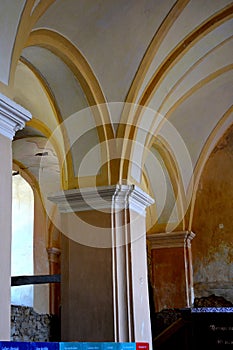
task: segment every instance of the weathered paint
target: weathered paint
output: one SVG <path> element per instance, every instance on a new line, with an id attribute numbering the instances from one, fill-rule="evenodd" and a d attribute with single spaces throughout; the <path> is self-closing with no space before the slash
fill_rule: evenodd
<path id="1" fill-rule="evenodd" d="M 197 234 L 192 246 L 194 275 L 194 290 L 197 297 L 213 294 L 224 296 L 228 300 L 233 301 L 232 280 L 233 282 L 233 242 L 232 233 L 233 211 L 233 188 L 232 184 L 233 174 L 233 128 L 231 128 L 228 133 L 219 143 L 212 153 L 206 165 L 201 178 L 198 190 L 194 215 L 193 231 Z"/>

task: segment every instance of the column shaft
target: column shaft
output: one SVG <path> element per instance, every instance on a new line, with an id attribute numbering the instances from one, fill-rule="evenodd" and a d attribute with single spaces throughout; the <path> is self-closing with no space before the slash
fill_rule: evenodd
<path id="1" fill-rule="evenodd" d="M 62 230 L 63 234 L 62 245 L 62 326 L 63 340 L 71 340 L 75 339 L 85 341 L 149 342 L 151 346 L 151 329 L 149 307 L 146 248 L 146 233 L 145 208 L 154 202 L 151 198 L 139 189 L 132 185 L 118 185 L 91 189 L 71 190 L 59 193 L 49 197 L 50 200 L 58 204 L 61 214 Z"/>
<path id="2" fill-rule="evenodd" d="M 59 316 L 60 310 L 60 283 L 51 283 L 49 286 L 49 304 L 50 314 Z M 60 249 L 53 247 L 49 247 L 51 248 L 47 248 L 49 264 L 49 271 L 51 275 L 58 274 L 60 274 L 60 256 L 61 252 Z"/>
<path id="3" fill-rule="evenodd" d="M 10 308 L 11 304 L 11 279 L 10 281 L 11 273 L 11 238 L 12 216 L 12 157 L 11 140 L 5 137 L 0 134 L 0 149 L 1 155 L 0 178 L 0 225 L 1 229 L 0 232 L 1 237 L 0 252 L 0 265 L 1 269 L 0 278 L 1 291 L 0 296 L 0 340 L 10 340 L 10 316 L 11 312 Z"/>
<path id="4" fill-rule="evenodd" d="M 23 128 L 26 122 L 31 118 L 31 114 L 23 108 L 5 96 L 0 93 L 0 151 L 1 155 L 0 178 L 0 236 L 1 241 L 0 248 L 0 266 L 1 270 L 0 275 L 0 284 L 1 288 L 0 299 L 0 340 L 10 340 L 11 288 L 11 239 L 12 217 L 12 145 L 11 141 L 14 136 L 16 131 Z"/>

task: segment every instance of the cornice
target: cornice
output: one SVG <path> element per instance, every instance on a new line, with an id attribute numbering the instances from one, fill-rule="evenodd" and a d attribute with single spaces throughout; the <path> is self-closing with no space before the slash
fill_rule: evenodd
<path id="1" fill-rule="evenodd" d="M 164 233 L 159 233 L 151 234 L 147 235 L 147 241 L 148 239 L 150 249 L 168 248 L 181 247 L 190 247 L 192 239 L 196 236 L 195 235 L 194 233 L 190 231 L 176 231 L 178 232 Z"/>
<path id="2" fill-rule="evenodd" d="M 12 140 L 14 136 L 17 131 L 23 129 L 25 125 L 25 123 L 31 119 L 31 113 L 13 101 L 2 94 L 0 92 L 0 134 Z"/>
<path id="3" fill-rule="evenodd" d="M 118 185 L 95 187 L 97 188 L 92 188 L 74 189 L 60 192 L 53 194 L 48 197 L 49 200 L 57 204 L 60 212 L 62 213 L 75 212 L 106 209 L 115 211 L 129 208 L 141 214 L 145 214 L 146 207 L 154 203 L 153 199 L 138 187 L 134 185 L 126 185 L 116 184 Z"/>

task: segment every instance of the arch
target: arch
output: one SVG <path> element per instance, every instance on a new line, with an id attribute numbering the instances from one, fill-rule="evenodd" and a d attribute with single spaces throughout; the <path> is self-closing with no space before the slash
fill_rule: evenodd
<path id="1" fill-rule="evenodd" d="M 188 229 L 191 230 L 192 228 L 192 224 L 193 218 L 196 199 L 197 191 L 201 176 L 203 172 L 205 165 L 207 162 L 211 153 L 220 140 L 227 131 L 231 126 L 233 122 L 233 107 L 231 107 L 226 112 L 211 133 L 204 146 L 198 160 L 194 170 L 192 182 L 194 183 L 192 191 L 192 200 L 191 198 L 189 217 L 187 218 L 188 222 Z M 190 185 L 187 192 L 191 192 Z"/>
<path id="2" fill-rule="evenodd" d="M 122 135 L 124 135 L 125 142 L 122 149 L 122 158 L 124 159 L 126 154 L 129 152 L 128 148 L 132 147 L 128 144 L 127 139 L 131 140 L 135 138 L 136 124 L 137 126 L 142 115 L 142 107 L 146 107 L 150 101 L 152 97 L 155 90 L 158 86 L 164 77 L 171 69 L 180 58 L 197 42 L 203 37 L 218 26 L 232 17 L 233 13 L 233 6 L 232 4 L 221 10 L 209 18 L 190 33 L 180 42 L 164 60 L 155 72 L 153 76 L 147 86 L 146 86 L 138 104 L 138 107 L 135 112 L 129 114 L 128 125 L 123 123 L 119 132 Z M 127 168 L 127 164 L 123 164 L 121 168 Z M 123 110 L 123 119 L 125 119 L 125 115 Z M 123 163 L 127 163 L 124 160 Z"/>
<path id="3" fill-rule="evenodd" d="M 198 41 L 207 34 L 225 21 L 233 16 L 233 5 L 229 5 L 224 9 L 213 15 L 200 25 L 193 31 L 187 35 L 185 39 L 180 42 L 170 54 L 169 54 L 156 71 L 144 91 L 139 103 L 141 105 L 148 105 L 153 93 L 160 82 L 170 69 L 174 66 L 177 61 L 181 57 Z"/>
<path id="4" fill-rule="evenodd" d="M 38 6 L 34 7 L 35 0 L 29 0 L 25 2 L 25 3 L 18 28 L 13 50 L 12 55 L 10 71 L 9 86 L 13 86 L 15 70 L 22 50 L 25 43 L 25 39 L 29 34 L 34 24 L 35 24 L 48 8 L 56 0 L 40 0 Z"/>
<path id="5" fill-rule="evenodd" d="M 233 69 L 233 64 L 230 64 L 216 71 L 200 81 L 195 85 L 180 98 L 169 110 L 163 118 L 159 124 L 156 129 L 156 134 L 158 134 L 163 125 L 169 118 L 176 109 L 186 100 L 198 90 L 202 88 L 202 87 L 218 77 L 223 74 Z M 146 144 L 146 145 L 151 143 L 150 137 L 148 137 Z M 154 120 L 154 124 L 152 126 L 152 130 L 156 121 L 157 120 Z M 158 115 L 158 113 L 155 114 Z"/>
<path id="6" fill-rule="evenodd" d="M 30 121 L 28 125 L 30 125 L 34 127 L 43 133 L 50 140 L 54 147 L 58 156 L 59 161 L 61 170 L 61 183 L 63 188 L 69 187 L 66 185 L 69 184 L 72 178 L 74 177 L 72 163 L 72 159 L 69 142 L 67 135 L 67 131 L 62 124 L 62 117 L 55 98 L 50 89 L 46 81 L 30 62 L 21 57 L 20 61 L 28 67 L 33 73 L 38 80 L 49 101 L 50 105 L 52 109 L 57 122 L 61 129 L 63 137 L 64 143 L 64 155 L 62 158 L 62 152 L 59 147 L 58 143 L 55 139 L 51 130 L 43 123 L 38 120 L 39 119 L 34 118 Z"/>
<path id="7" fill-rule="evenodd" d="M 163 137 L 160 135 L 156 137 L 156 142 L 152 143 L 158 150 L 162 158 L 167 169 L 173 190 L 175 198 L 175 205 L 177 209 L 178 213 L 178 227 L 180 224 L 183 230 L 185 227 L 185 213 L 187 209 L 186 206 L 186 200 L 184 187 L 178 163 L 175 155 L 169 145 Z M 169 222 L 165 231 L 170 231 Z"/>
<path id="8" fill-rule="evenodd" d="M 30 275 L 34 274 L 34 226 L 34 195 L 33 190 L 28 182 L 17 172 L 12 172 L 12 231 L 11 254 L 11 276 Z M 15 305 L 20 305 L 32 307 L 34 303 L 34 286 L 18 286 L 11 288 L 11 303 Z"/>
<path id="9" fill-rule="evenodd" d="M 64 155 L 62 149 L 57 141 L 55 136 L 51 130 L 42 122 L 36 118 L 33 117 L 26 125 L 30 126 L 43 133 L 45 137 L 49 140 L 54 148 L 55 151 L 58 158 L 59 163 L 61 172 L 60 180 L 61 182 L 61 188 L 66 189 L 68 182 L 69 184 L 69 180 L 68 173 L 70 177 L 70 174 L 68 170 L 64 161 L 65 158 L 66 160 L 66 154 Z"/>
<path id="10" fill-rule="evenodd" d="M 185 226 L 185 213 L 187 209 L 186 206 L 186 200 L 181 176 L 176 158 L 173 152 L 170 148 L 168 144 L 162 137 L 157 137 L 154 141 L 151 147 L 154 147 L 160 155 L 165 167 L 172 187 L 174 198 L 174 205 L 170 213 L 170 219 L 175 209 L 177 212 L 177 222 L 175 223 L 168 222 L 167 224 L 157 223 L 159 222 L 153 223 L 148 232 L 151 233 L 155 230 L 159 232 L 169 232 L 175 228 L 180 227 L 181 230 L 183 230 Z M 144 174 L 145 170 L 143 170 L 143 177 L 146 176 L 147 183 L 149 183 L 148 187 L 151 194 L 151 180 L 148 175 Z M 146 158 L 144 162 L 144 168 L 146 164 Z"/>
<path id="11" fill-rule="evenodd" d="M 189 0 L 178 0 L 174 5 L 164 20 L 155 34 L 143 58 L 137 71 L 126 98 L 126 103 L 135 103 L 136 96 L 138 92 L 146 74 L 151 63 L 155 56 L 158 49 L 169 30 L 178 17 L 185 7 L 189 2 Z"/>
<path id="12" fill-rule="evenodd" d="M 70 69 L 78 80 L 86 96 L 94 116 L 101 147 L 101 151 L 104 155 L 104 159 L 111 159 L 111 149 L 109 149 L 107 140 L 113 139 L 114 135 L 114 132 L 110 117 L 106 100 L 99 84 L 91 68 L 86 60 L 79 50 L 73 44 L 60 34 L 57 33 L 51 30 L 39 29 L 32 32 L 29 37 L 26 47 L 31 46 L 39 46 L 49 50 L 60 58 Z M 107 172 L 106 176 L 104 176 L 106 182 L 111 184 L 111 162 L 109 162 L 105 168 Z M 69 179 L 68 187 L 70 188 L 79 186 L 78 178 L 73 177 Z M 68 167 L 70 172 L 72 167 L 70 163 Z M 103 181 L 100 178 L 98 182 Z"/>
<path id="13" fill-rule="evenodd" d="M 178 79 L 174 85 L 167 94 L 157 110 L 157 113 L 160 113 L 163 107 L 166 103 L 169 98 L 176 89 L 178 85 L 180 85 L 182 82 L 189 74 L 191 72 L 205 59 L 216 50 L 231 40 L 232 40 L 233 36 L 230 36 L 219 44 L 206 53 L 206 54 L 196 61 L 184 74 Z"/>
<path id="14" fill-rule="evenodd" d="M 49 239 L 47 233 L 46 224 L 47 216 L 43 204 L 43 202 L 39 188 L 38 183 L 35 177 L 27 170 L 23 164 L 13 159 L 13 169 L 19 173 L 25 181 L 29 184 L 33 191 L 34 197 L 34 210 L 33 245 L 34 273 L 35 274 L 49 274 L 49 266 L 48 257 L 46 249 L 48 245 L 48 241 Z M 45 285 L 41 287 L 41 286 L 34 288 L 34 308 L 43 313 L 48 313 L 49 309 L 49 292 L 48 287 Z"/>
<path id="15" fill-rule="evenodd" d="M 79 50 L 73 44 L 60 34 L 51 30 L 43 29 L 33 30 L 30 35 L 25 47 L 32 46 L 40 46 L 49 50 L 63 60 L 71 70 L 79 81 L 84 92 L 85 93 L 90 106 L 99 105 L 103 106 L 97 109 L 95 114 L 97 126 L 103 126 L 103 131 L 102 140 L 106 140 L 112 137 L 114 133 L 112 129 L 106 128 L 106 125 L 111 125 L 111 121 L 106 106 L 106 100 L 99 84 L 91 68 L 86 60 Z"/>

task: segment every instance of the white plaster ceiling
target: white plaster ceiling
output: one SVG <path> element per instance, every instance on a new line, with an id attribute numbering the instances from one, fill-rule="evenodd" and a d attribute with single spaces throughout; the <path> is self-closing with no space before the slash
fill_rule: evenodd
<path id="1" fill-rule="evenodd" d="M 159 1 L 149 0 L 131 0 L 127 1 L 123 0 L 97 1 L 58 0 L 50 6 L 50 7 L 35 26 L 35 29 L 42 28 L 46 28 L 60 33 L 70 40 L 82 53 L 89 63 L 95 74 L 100 84 L 108 102 L 123 102 L 125 99 L 135 74 L 149 44 L 157 30 L 175 2 L 174 0 Z"/>
<path id="2" fill-rule="evenodd" d="M 27 48 L 27 42 L 30 31 L 35 32 L 40 29 L 49 30 L 62 36 L 79 50 L 92 71 L 107 102 L 125 102 L 140 67 L 142 71 L 141 83 L 135 88 L 134 103 L 148 97 L 146 106 L 156 113 L 153 121 L 152 111 L 141 118 L 141 125 L 154 134 L 158 132 L 165 138 L 177 159 L 183 181 L 184 188 L 187 189 L 192 174 L 187 172 L 182 160 L 181 144 L 177 144 L 171 137 L 170 131 L 164 126 L 159 130 L 165 117 L 170 121 L 185 144 L 194 168 L 210 136 L 232 105 L 232 88 L 233 82 L 232 69 L 233 45 L 232 41 L 233 29 L 232 11 L 227 17 L 211 24 L 206 31 L 204 24 L 229 8 L 233 1 L 225 0 L 163 0 L 131 0 L 127 1 L 103 0 L 59 0 L 48 2 L 48 8 L 44 8 L 45 1 L 28 2 L 23 0 L 13 1 L 0 0 L 0 82 L 7 86 L 12 73 L 13 83 L 9 95 L 18 103 L 29 109 L 35 119 L 44 126 L 40 131 L 44 134 L 46 127 L 50 134 L 58 127 L 59 121 L 56 111 L 63 121 L 88 106 L 87 99 L 81 83 L 64 61 L 46 48 L 36 44 Z M 24 140 L 15 140 L 13 144 L 21 149 L 20 153 L 14 152 L 21 162 L 23 151 L 28 159 L 22 158 L 28 166 L 35 161 L 22 145 L 24 141 L 28 145 L 29 128 Z M 150 92 L 147 88 L 162 66 L 161 77 L 154 88 Z M 98 135 L 90 133 L 90 143 L 87 136 L 82 147 L 88 147 L 98 141 Z M 29 13 L 28 23 L 19 23 L 27 6 L 31 6 Z M 77 125 L 68 132 L 68 138 L 73 139 L 80 126 L 77 119 Z M 74 165 L 79 160 L 77 143 L 72 154 Z M 157 38 L 160 28 L 168 22 L 167 31 Z M 174 60 L 168 61 L 178 47 L 181 51 Z M 43 9 L 35 22 L 29 20 L 43 7 Z M 148 51 L 151 43 L 156 43 L 158 38 L 158 44 L 154 51 Z M 146 165 L 153 172 L 161 163 L 159 157 L 155 167 Z M 63 146 L 63 134 L 57 135 L 57 142 Z M 192 33 L 198 33 L 198 28 L 203 28 L 199 36 L 192 40 Z M 12 69 L 12 60 L 20 59 L 16 69 Z M 115 129 L 120 120 L 121 113 L 114 119 Z M 214 139 L 216 143 L 222 135 L 218 132 Z M 144 144 L 149 140 L 144 136 L 139 141 Z M 187 38 L 190 38 L 185 47 L 181 46 Z M 160 198 L 166 198 L 165 194 L 160 193 Z M 161 116 L 155 117 L 158 110 Z M 165 174 L 167 183 L 170 178 Z M 150 173 L 148 178 L 155 178 Z"/>
<path id="3" fill-rule="evenodd" d="M 28 47 L 22 51 L 22 55 L 25 59 L 31 63 L 42 75 L 46 81 L 53 93 L 56 98 L 57 104 L 60 110 L 61 116 L 64 119 L 68 117 L 74 113 L 87 107 L 88 104 L 83 91 L 79 83 L 72 72 L 62 60 L 50 51 L 40 47 Z"/>
<path id="4" fill-rule="evenodd" d="M 180 105 L 170 117 L 169 120 L 172 124 L 179 132 L 185 143 L 191 157 L 194 168 L 209 134 L 214 128 L 220 119 L 228 110 L 232 106 L 233 96 L 233 70 L 217 77 L 201 88 L 194 94 Z M 163 136 L 166 130 L 162 128 L 160 132 Z M 224 98 L 222 98 L 222 94 L 224 94 Z M 189 108 L 191 104 L 192 109 Z M 171 144 L 172 140 L 170 140 Z"/>
<path id="5" fill-rule="evenodd" d="M 232 2 L 229 0 L 208 0 L 204 1 L 200 0 L 191 0 L 187 5 L 179 16 L 174 23 L 160 46 L 153 61 L 152 62 L 144 80 L 141 90 L 143 90 L 153 74 L 165 58 L 188 34 L 209 17 Z M 209 51 L 211 46 L 207 45 L 203 45 L 203 50 Z M 215 33 L 214 43 L 218 42 L 218 38 Z M 232 24 L 229 32 L 232 34 Z M 186 59 L 186 63 L 190 62 Z M 191 62 L 194 60 L 192 58 Z"/>
<path id="6" fill-rule="evenodd" d="M 15 40 L 20 19 L 26 0 L 8 1 L 10 0 L 1 0 L 0 5 L 0 52 L 1 62 L 0 77 L 0 81 L 7 85 L 9 81 L 11 64 L 11 60 L 12 52 L 14 48 Z"/>
<path id="7" fill-rule="evenodd" d="M 40 81 L 36 77 L 31 70 L 22 62 L 18 62 L 17 69 L 15 74 L 14 87 L 14 100 L 18 103 L 23 106 L 30 111 L 33 117 L 40 120 L 52 130 L 56 128 L 58 124 L 55 117 L 53 109 L 49 101 Z"/>
<path id="8" fill-rule="evenodd" d="M 15 137 L 12 145 L 13 155 L 13 160 L 17 160 L 19 162 L 23 165 L 23 169 L 32 174 L 37 180 L 42 190 L 46 193 L 60 190 L 60 171 L 58 158 L 54 149 L 50 142 L 46 138 L 42 136 L 36 136 L 34 129 L 29 131 L 35 135 L 34 137 L 28 136 L 20 138 L 21 133 Z"/>

